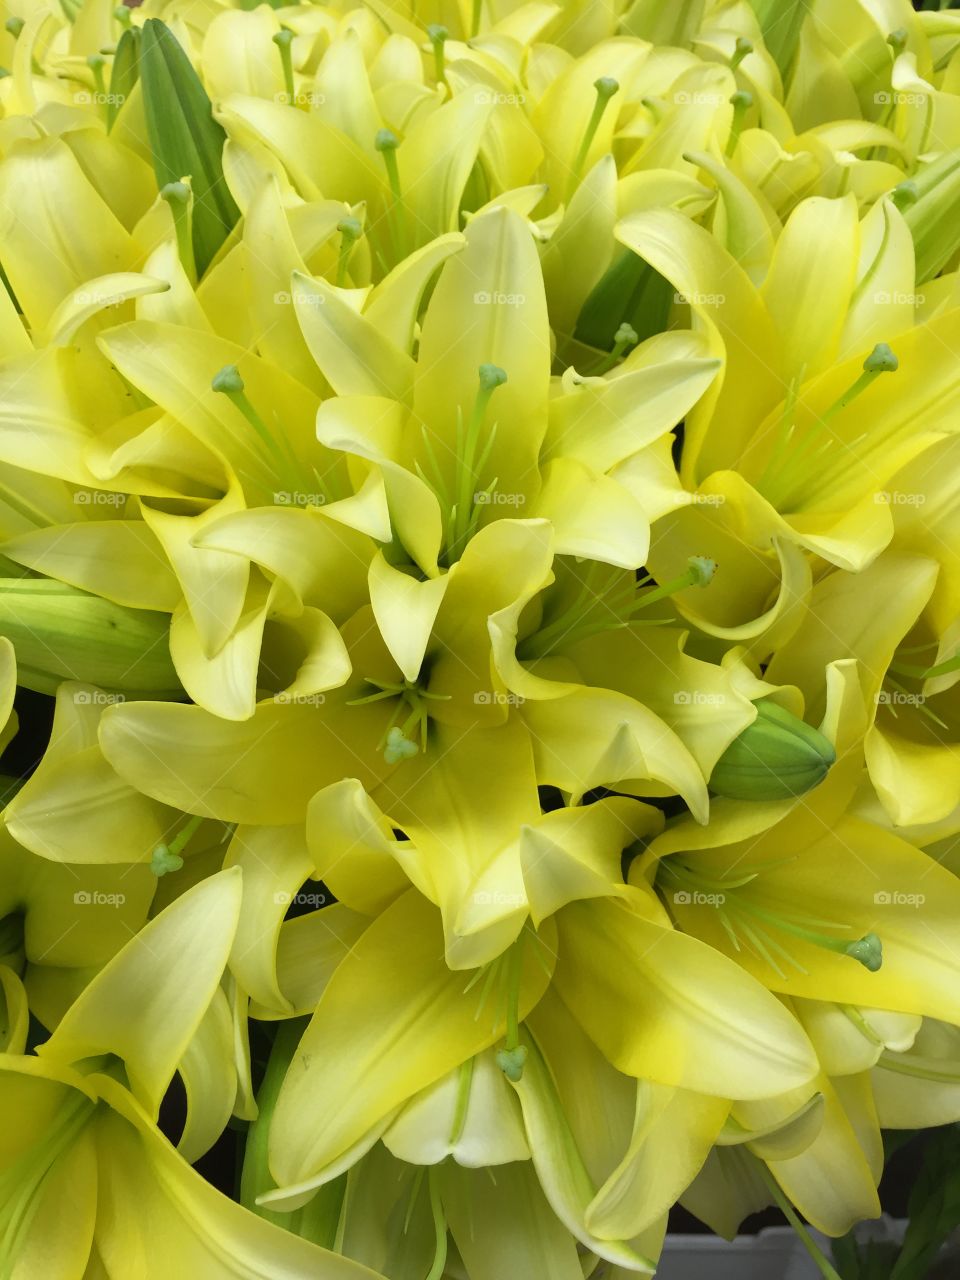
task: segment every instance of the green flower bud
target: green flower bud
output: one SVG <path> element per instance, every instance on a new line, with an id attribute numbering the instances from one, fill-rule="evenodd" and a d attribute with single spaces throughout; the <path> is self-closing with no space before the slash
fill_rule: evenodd
<path id="1" fill-rule="evenodd" d="M 41 693 L 53 693 L 63 680 L 80 680 L 114 692 L 157 697 L 183 696 L 168 648 L 169 614 L 125 607 L 59 582 L 43 578 L 0 578 L 0 634 L 10 639 L 16 651 L 18 684 Z"/>
<path id="2" fill-rule="evenodd" d="M 913 238 L 916 252 L 917 285 L 921 285 L 938 274 L 949 261 L 960 245 L 960 221 L 956 216 L 957 203 L 960 198 L 960 158 L 955 150 L 949 150 L 912 176 L 907 191 L 914 201 L 904 205 L 904 183 L 894 190 L 893 197 L 902 209 Z"/>
<path id="3" fill-rule="evenodd" d="M 833 746 L 820 732 L 768 699 L 757 702 L 757 718 L 728 747 L 715 766 L 709 782 L 710 789 L 717 795 L 746 800 L 779 800 L 803 794 L 821 782 L 836 758 Z"/>

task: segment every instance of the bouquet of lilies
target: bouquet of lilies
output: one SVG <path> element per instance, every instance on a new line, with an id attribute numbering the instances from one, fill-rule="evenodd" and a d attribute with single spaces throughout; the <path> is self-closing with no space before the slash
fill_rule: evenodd
<path id="1" fill-rule="evenodd" d="M 259 4 L 238 0 L 3 0 L 0 70 L 0 740 L 4 750 L 0 831 L 0 1275 L 9 1280 L 307 1280 L 619 1280 L 655 1272 L 670 1209 L 678 1202 L 724 1237 L 769 1204 L 793 1221 L 826 1277 L 838 1276 L 803 1224 L 835 1237 L 879 1213 L 882 1133 L 960 1121 L 960 13 L 891 0 L 377 0 Z M 40 744 L 39 759 L 11 766 L 19 733 Z"/>

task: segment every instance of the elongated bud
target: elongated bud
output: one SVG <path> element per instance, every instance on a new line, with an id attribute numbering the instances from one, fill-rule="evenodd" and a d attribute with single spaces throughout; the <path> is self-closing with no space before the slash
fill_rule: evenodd
<path id="1" fill-rule="evenodd" d="M 824 735 L 769 699 L 757 702 L 757 718 L 728 747 L 715 766 L 709 782 L 710 789 L 717 795 L 746 800 L 776 800 L 801 795 L 821 782 L 836 759 L 834 748 Z"/>
<path id="2" fill-rule="evenodd" d="M 38 692 L 53 693 L 62 681 L 80 679 L 110 691 L 164 697 L 183 695 L 168 649 L 169 616 L 158 612 L 129 608 L 48 579 L 0 579 L 0 633 L 10 639 L 16 650 L 19 683 Z"/>
<path id="3" fill-rule="evenodd" d="M 960 157 L 954 149 L 941 155 L 894 190 L 893 198 L 903 212 L 913 238 L 916 254 L 916 281 L 919 286 L 940 273 L 960 246 L 960 220 L 956 215 L 957 203 L 960 198 Z M 903 204 L 905 188 L 908 204 Z"/>

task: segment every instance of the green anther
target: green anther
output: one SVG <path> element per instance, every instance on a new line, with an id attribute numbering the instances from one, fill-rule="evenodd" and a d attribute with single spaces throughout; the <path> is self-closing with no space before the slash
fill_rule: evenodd
<path id="1" fill-rule="evenodd" d="M 191 283 L 196 283 L 197 277 L 193 238 L 193 198 L 191 186 L 183 180 L 166 184 L 160 190 L 160 197 L 169 205 L 173 217 L 179 257 L 184 271 Z"/>
<path id="2" fill-rule="evenodd" d="M 614 335 L 614 346 L 595 371 L 595 376 L 599 376 L 609 371 L 623 355 L 627 349 L 636 346 L 639 340 L 639 336 L 633 326 L 625 322 L 619 326 Z"/>
<path id="3" fill-rule="evenodd" d="M 291 48 L 294 37 L 294 33 L 287 28 L 283 28 L 272 36 L 272 41 L 279 49 L 283 71 L 286 93 L 290 104 L 294 103 L 296 98 L 292 52 Z"/>
<path id="4" fill-rule="evenodd" d="M 490 363 L 484 363 L 479 368 L 479 379 L 481 392 L 489 394 L 508 381 L 508 376 L 505 370 L 498 366 Z"/>
<path id="5" fill-rule="evenodd" d="M 166 844 L 160 844 L 154 849 L 150 863 L 150 871 L 159 878 L 166 874 L 179 870 L 184 864 L 183 858 L 179 854 L 173 853 Z"/>
<path id="6" fill-rule="evenodd" d="M 18 16 L 12 16 L 5 22 L 5 28 L 15 39 L 19 37 L 25 25 L 25 20 Z"/>
<path id="7" fill-rule="evenodd" d="M 916 183 L 912 179 L 907 179 L 896 186 L 890 193 L 890 198 L 895 206 L 902 212 L 916 203 L 919 198 L 919 190 Z"/>
<path id="8" fill-rule="evenodd" d="M 151 858 L 150 867 L 154 875 L 161 877 L 165 874 L 179 870 L 183 865 L 182 853 L 204 819 L 199 815 L 192 815 L 180 831 L 168 842 L 161 842 L 154 850 Z"/>
<path id="9" fill-rule="evenodd" d="M 390 765 L 397 764 L 416 755 L 419 749 L 417 743 L 408 738 L 399 726 L 394 725 L 388 730 L 383 750 L 386 763 Z"/>
<path id="10" fill-rule="evenodd" d="M 688 559 L 688 568 L 684 574 L 664 584 L 642 594 L 633 606 L 631 613 L 647 607 L 651 604 L 673 595 L 677 592 L 692 587 L 706 588 L 712 581 L 717 569 L 716 562 L 706 557 L 695 556 Z"/>
<path id="11" fill-rule="evenodd" d="M 356 218 L 351 216 L 343 219 L 337 224 L 337 229 L 341 235 L 341 240 L 338 259 L 337 286 L 342 288 L 346 281 L 349 258 L 356 243 L 363 233 L 362 223 Z"/>
<path id="12" fill-rule="evenodd" d="M 889 34 L 886 41 L 893 51 L 894 56 L 898 56 L 904 49 L 907 43 L 909 34 L 905 28 L 901 27 L 896 29 Z"/>
<path id="13" fill-rule="evenodd" d="M 716 562 L 706 557 L 694 556 L 689 559 L 689 573 L 693 580 L 691 585 L 702 587 L 708 586 L 712 581 L 717 569 Z"/>
<path id="14" fill-rule="evenodd" d="M 527 1047 L 521 1044 L 511 1049 L 504 1048 L 497 1051 L 495 1056 L 497 1064 L 507 1079 L 514 1083 L 519 1082 L 522 1078 L 525 1064 L 528 1054 Z"/>
<path id="15" fill-rule="evenodd" d="M 730 64 L 731 70 L 735 70 L 740 64 L 754 49 L 753 43 L 745 37 L 739 36 L 736 41 L 735 50 L 730 60 Z"/>
<path id="16" fill-rule="evenodd" d="M 899 366 L 899 361 L 887 343 L 878 343 L 864 362 L 863 367 L 864 371 L 870 375 L 886 372 L 895 372 Z"/>
<path id="17" fill-rule="evenodd" d="M 131 10 L 125 5 L 120 4 L 113 9 L 113 17 L 125 28 L 131 27 Z"/>
<path id="18" fill-rule="evenodd" d="M 211 386 L 214 391 L 229 395 L 243 394 L 245 385 L 236 365 L 226 365 L 212 379 Z"/>
<path id="19" fill-rule="evenodd" d="M 618 80 L 605 76 L 597 79 L 593 86 L 596 92 L 596 99 L 573 166 L 570 185 L 570 193 L 574 191 L 578 183 L 587 157 L 608 104 L 620 87 Z"/>
<path id="20" fill-rule="evenodd" d="M 882 944 L 880 939 L 876 934 L 871 932 L 860 939 L 847 945 L 844 950 L 845 954 L 855 959 L 871 972 L 876 972 L 882 967 Z"/>
<path id="21" fill-rule="evenodd" d="M 380 128 L 375 135 L 374 143 L 375 149 L 382 153 L 394 151 L 399 147 L 399 140 L 394 132 L 386 128 Z"/>
<path id="22" fill-rule="evenodd" d="M 734 154 L 743 128 L 747 113 L 753 105 L 753 95 L 745 90 L 738 90 L 728 99 L 734 109 L 734 113 L 726 149 L 726 154 L 729 158 Z"/>
<path id="23" fill-rule="evenodd" d="M 426 32 L 433 48 L 435 63 L 435 77 L 438 82 L 443 81 L 445 74 L 445 44 L 450 34 L 445 26 L 438 24 L 431 24 L 426 27 Z"/>

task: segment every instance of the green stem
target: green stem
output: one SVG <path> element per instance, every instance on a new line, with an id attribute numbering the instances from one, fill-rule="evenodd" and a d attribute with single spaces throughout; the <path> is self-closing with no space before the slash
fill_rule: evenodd
<path id="1" fill-rule="evenodd" d="M 827 1259 L 814 1240 L 792 1205 L 783 1193 L 775 1179 L 763 1161 L 759 1161 L 760 1175 L 770 1191 L 776 1203 L 800 1239 L 812 1259 L 817 1266 L 825 1280 L 842 1280 L 839 1274 Z"/>

